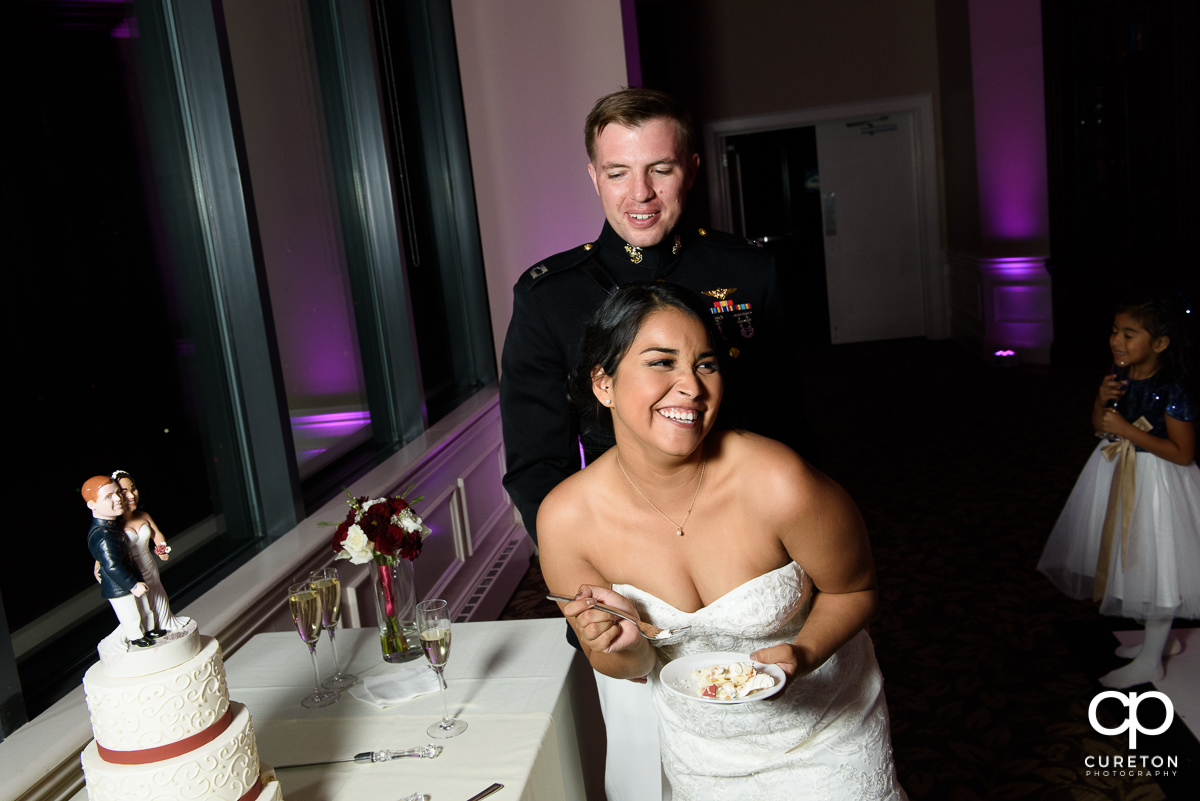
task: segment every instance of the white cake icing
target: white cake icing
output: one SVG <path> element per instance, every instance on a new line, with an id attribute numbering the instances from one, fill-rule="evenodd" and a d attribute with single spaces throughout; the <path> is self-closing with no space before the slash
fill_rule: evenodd
<path id="1" fill-rule="evenodd" d="M 95 741 L 88 744 L 81 756 L 90 801 L 128 801 L 137 800 L 170 801 L 201 798 L 210 801 L 239 801 L 257 787 L 261 790 L 260 767 L 250 714 L 244 705 L 232 701 L 230 705 L 233 719 L 231 725 L 214 740 L 185 754 L 146 764 L 111 764 L 102 757 Z"/>
<path id="2" fill-rule="evenodd" d="M 104 664 L 98 663 L 88 670 L 84 678 L 84 687 L 94 735 L 100 746 L 116 751 L 134 751 L 169 745 L 204 732 L 224 715 L 229 705 L 225 674 L 219 644 L 209 636 L 195 636 L 200 648 L 198 653 L 183 663 L 143 677 L 113 677 Z"/>
<path id="3" fill-rule="evenodd" d="M 282 792 L 271 768 L 260 765 L 249 711 L 242 705 L 229 700 L 221 651 L 216 639 L 199 635 L 191 620 L 183 631 L 170 633 L 150 648 L 106 651 L 104 643 L 100 646 L 101 661 L 88 670 L 83 680 L 95 739 L 84 749 L 81 758 L 90 801 L 258 801 L 282 801 Z"/>
<path id="4" fill-rule="evenodd" d="M 198 652 L 200 648 L 196 621 L 187 618 L 180 618 L 185 624 L 182 629 L 174 630 L 147 647 L 130 646 L 126 643 L 119 627 L 98 644 L 97 649 L 101 664 L 108 675 L 132 677 L 149 675 L 179 665 Z"/>
<path id="5" fill-rule="evenodd" d="M 283 801 L 282 790 L 280 784 L 276 781 L 264 781 L 262 792 L 258 797 L 257 801 Z"/>

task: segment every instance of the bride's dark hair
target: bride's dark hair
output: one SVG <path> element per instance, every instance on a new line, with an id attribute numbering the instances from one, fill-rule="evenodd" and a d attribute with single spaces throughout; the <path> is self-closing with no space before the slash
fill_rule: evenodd
<path id="1" fill-rule="evenodd" d="M 617 289 L 596 311 L 584 332 L 579 361 L 568 378 L 568 394 L 571 401 L 581 412 L 584 430 L 596 422 L 611 430 L 611 411 L 596 398 L 592 390 L 592 375 L 597 367 L 610 377 L 630 347 L 646 317 L 657 311 L 676 309 L 697 320 L 704 329 L 715 353 L 721 353 L 721 339 L 706 305 L 700 297 L 689 289 L 671 283 L 646 281 L 628 284 Z"/>

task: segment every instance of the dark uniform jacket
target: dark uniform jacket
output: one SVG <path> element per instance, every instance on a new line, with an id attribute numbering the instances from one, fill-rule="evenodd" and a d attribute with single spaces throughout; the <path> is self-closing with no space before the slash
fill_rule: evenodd
<path id="1" fill-rule="evenodd" d="M 120 528 L 112 521 L 93 518 L 93 522 L 88 534 L 88 546 L 92 556 L 100 563 L 100 579 L 102 595 L 105 599 L 112 599 L 130 594 L 136 584 L 145 581 L 130 552 L 128 540 Z"/>
<path id="2" fill-rule="evenodd" d="M 500 399 L 507 468 L 504 484 L 535 540 L 537 508 L 551 489 L 581 467 L 581 440 L 589 461 L 613 444 L 611 434 L 588 427 L 582 431 L 579 416 L 567 401 L 567 375 L 577 364 L 582 335 L 591 316 L 614 286 L 641 280 L 665 280 L 704 294 L 726 343 L 721 365 L 726 389 L 718 423 L 724 427 L 744 427 L 796 446 L 789 421 L 799 416 L 799 401 L 790 410 L 771 403 L 769 376 L 798 367 L 775 356 L 783 344 L 780 337 L 782 305 L 772 256 L 746 239 L 704 229 L 681 231 L 654 247 L 626 250 L 627 245 L 606 222 L 598 240 L 550 257 L 525 272 L 514 288 L 513 311 L 503 348 Z M 744 416 L 751 398 L 762 407 L 752 425 Z"/>

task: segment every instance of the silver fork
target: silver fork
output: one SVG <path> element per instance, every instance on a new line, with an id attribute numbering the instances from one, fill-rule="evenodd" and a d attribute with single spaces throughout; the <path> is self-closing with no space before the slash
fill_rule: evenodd
<path id="1" fill-rule="evenodd" d="M 594 603 L 592 607 L 624 619 L 634 623 L 643 637 L 657 644 L 662 644 L 675 639 L 688 630 L 691 626 L 683 626 L 664 629 L 643 621 L 638 620 L 630 615 L 600 603 Z M 577 600 L 577 598 L 553 594 L 548 594 L 546 599 L 562 602 L 571 602 Z"/>

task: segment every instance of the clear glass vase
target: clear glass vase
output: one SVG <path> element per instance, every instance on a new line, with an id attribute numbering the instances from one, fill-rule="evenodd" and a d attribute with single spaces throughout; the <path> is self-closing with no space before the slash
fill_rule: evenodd
<path id="1" fill-rule="evenodd" d="M 373 585 L 381 646 L 384 660 L 391 663 L 406 662 L 422 655 L 415 623 L 415 588 L 414 567 L 411 561 L 397 557 L 389 564 L 372 564 Z"/>

